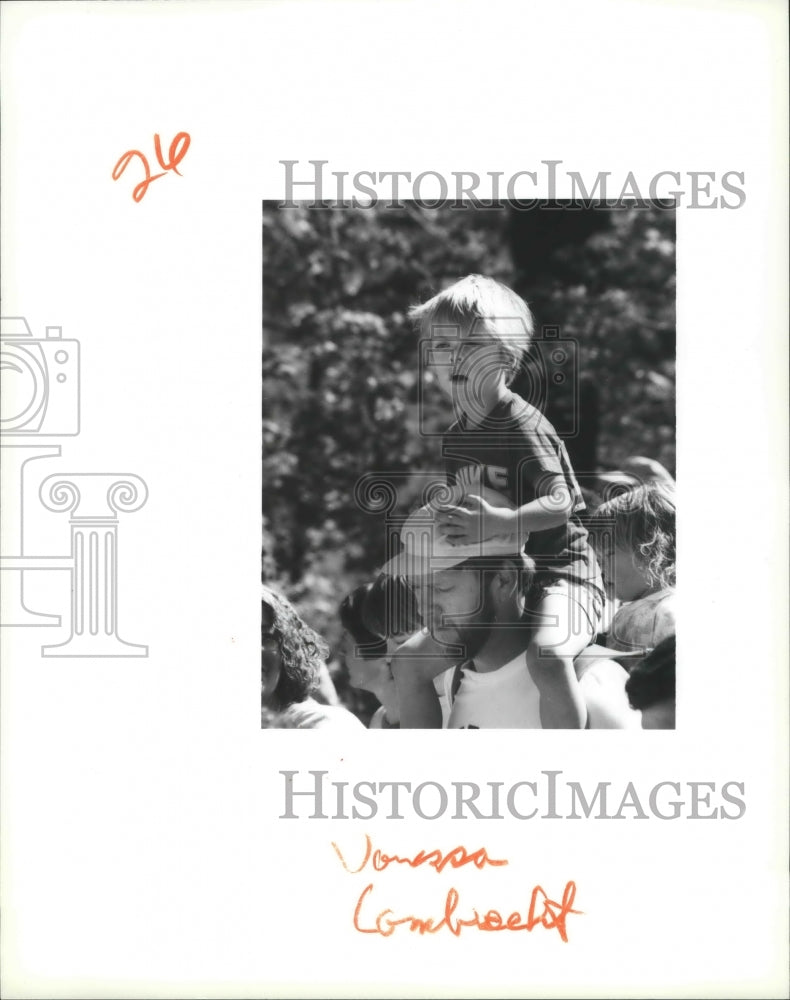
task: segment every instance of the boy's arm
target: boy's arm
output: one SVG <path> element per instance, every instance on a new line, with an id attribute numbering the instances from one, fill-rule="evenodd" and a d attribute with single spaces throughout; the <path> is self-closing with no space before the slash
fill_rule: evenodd
<path id="1" fill-rule="evenodd" d="M 565 524 L 573 512 L 574 505 L 572 496 L 562 477 L 556 476 L 547 482 L 547 488 L 544 494 L 518 508 L 515 512 L 516 529 L 520 537 L 525 537 L 531 532 L 549 529 Z"/>
<path id="2" fill-rule="evenodd" d="M 469 495 L 464 498 L 462 505 L 442 508 L 436 515 L 436 521 L 443 530 L 448 541 L 457 544 L 472 544 L 485 539 L 517 533 L 523 540 L 530 532 L 544 530 L 565 524 L 573 511 L 573 499 L 562 476 L 545 477 L 543 484 L 544 494 L 516 509 L 495 507 L 477 495 Z"/>

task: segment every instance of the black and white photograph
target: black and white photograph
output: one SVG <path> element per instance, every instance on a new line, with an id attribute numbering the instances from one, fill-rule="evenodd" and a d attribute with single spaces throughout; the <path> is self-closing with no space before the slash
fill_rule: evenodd
<path id="1" fill-rule="evenodd" d="M 264 726 L 406 728 L 675 728 L 675 203 L 527 202 L 481 204 L 476 200 L 441 205 L 416 201 L 357 205 L 263 204 L 263 481 L 262 716 Z"/>

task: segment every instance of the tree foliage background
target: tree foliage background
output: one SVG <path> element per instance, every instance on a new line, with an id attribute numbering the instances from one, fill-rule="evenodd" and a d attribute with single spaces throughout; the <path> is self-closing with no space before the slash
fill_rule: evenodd
<path id="1" fill-rule="evenodd" d="M 581 432 L 565 441 L 578 474 L 616 468 L 625 457 L 638 454 L 657 459 L 675 474 L 675 215 L 671 209 L 649 206 L 609 208 L 554 205 L 522 211 L 506 205 L 487 210 L 453 205 L 431 210 L 409 202 L 401 207 L 279 209 L 275 203 L 263 203 L 263 577 L 292 598 L 307 620 L 333 643 L 338 639 L 337 605 L 347 591 L 371 578 L 385 557 L 383 515 L 361 510 L 353 498 L 359 478 L 374 471 L 405 481 L 419 470 L 441 470 L 438 438 L 418 433 L 420 425 L 438 433 L 453 420 L 448 406 L 418 370 L 418 336 L 405 316 L 409 307 L 470 272 L 490 275 L 510 285 L 529 302 L 538 328 L 558 327 L 560 336 L 576 342 L 577 371 L 562 389 L 549 388 L 546 411 L 560 431 L 572 401 L 570 385 L 581 385 Z M 517 387 L 526 395 L 534 379 Z M 401 489 L 398 504 L 413 498 Z"/>

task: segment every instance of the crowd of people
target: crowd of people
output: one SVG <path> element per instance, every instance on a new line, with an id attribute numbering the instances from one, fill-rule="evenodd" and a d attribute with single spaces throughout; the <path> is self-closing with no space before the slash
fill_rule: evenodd
<path id="1" fill-rule="evenodd" d="M 411 311 L 428 346 L 435 380 L 452 404 L 455 420 L 441 441 L 446 478 L 407 519 L 400 533 L 401 551 L 384 565 L 376 579 L 346 595 L 337 611 L 343 628 L 341 655 L 351 685 L 369 692 L 380 703 L 369 724 L 379 728 L 675 728 L 675 493 L 670 473 L 648 458 L 636 457 L 615 472 L 598 475 L 599 495 L 581 491 L 563 442 L 542 412 L 509 389 L 530 344 L 534 325 L 528 305 L 505 286 L 487 277 L 470 275 Z M 326 665 L 327 647 L 282 596 L 264 588 L 262 618 L 262 724 L 310 728 L 362 726 L 358 719 L 335 701 Z M 310 692 L 324 690 L 320 701 Z"/>

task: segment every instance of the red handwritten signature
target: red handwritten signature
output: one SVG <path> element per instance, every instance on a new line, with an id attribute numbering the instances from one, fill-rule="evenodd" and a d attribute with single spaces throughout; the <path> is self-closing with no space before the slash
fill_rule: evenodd
<path id="1" fill-rule="evenodd" d="M 370 897 L 374 890 L 374 883 L 369 883 L 360 894 L 354 912 L 353 926 L 358 932 L 389 937 L 401 926 L 408 926 L 409 931 L 423 934 L 435 934 L 444 929 L 458 938 L 464 927 L 472 927 L 482 931 L 530 931 L 540 926 L 548 930 L 555 929 L 564 943 L 568 943 L 567 920 L 568 915 L 584 913 L 573 908 L 576 892 L 576 883 L 568 880 L 560 902 L 550 899 L 541 886 L 534 886 L 526 913 L 512 912 L 506 916 L 494 908 L 482 913 L 471 907 L 471 914 L 463 917 L 456 915 L 460 897 L 456 888 L 449 888 L 441 916 L 422 917 L 412 914 L 397 917 L 392 908 L 376 909 Z M 508 860 L 490 858 L 485 848 L 469 851 L 460 845 L 445 853 L 437 849 L 420 851 L 412 857 L 387 854 L 378 849 L 374 850 L 370 837 L 365 834 L 365 847 L 361 862 L 355 867 L 350 866 L 336 842 L 331 843 L 344 869 L 351 874 L 357 874 L 368 866 L 378 873 L 393 865 L 404 865 L 411 869 L 426 866 L 440 873 L 448 866 L 455 869 L 471 864 L 478 869 L 508 865 Z"/>
<path id="2" fill-rule="evenodd" d="M 444 854 L 437 849 L 429 851 L 421 851 L 411 859 L 394 855 L 388 855 L 378 850 L 372 851 L 372 844 L 369 836 L 365 834 L 365 855 L 360 865 L 356 868 L 350 868 L 336 843 L 332 842 L 333 847 L 346 871 L 352 874 L 360 873 L 370 860 L 375 871 L 382 871 L 392 864 L 400 864 L 415 868 L 426 865 L 441 873 L 448 864 L 455 869 L 471 863 L 479 869 L 489 866 L 501 866 L 509 864 L 507 860 L 498 860 L 490 858 L 483 847 L 469 854 L 465 847 L 459 846 Z"/>
<path id="3" fill-rule="evenodd" d="M 150 169 L 147 157 L 140 151 L 136 149 L 129 150 L 122 155 L 114 166 L 112 173 L 113 180 L 118 180 L 122 175 L 134 157 L 138 157 L 142 164 L 144 171 L 144 179 L 134 187 L 132 194 L 134 201 L 139 203 L 145 195 L 151 182 L 163 176 L 171 170 L 182 177 L 177 167 L 187 153 L 191 140 L 190 134 L 180 131 L 171 142 L 168 152 L 169 159 L 166 163 L 162 154 L 161 142 L 159 134 L 154 134 L 154 150 L 157 161 L 162 168 L 161 172 L 152 175 Z"/>
<path id="4" fill-rule="evenodd" d="M 566 919 L 569 914 L 582 914 L 583 911 L 572 909 L 577 887 L 572 880 L 566 884 L 561 903 L 550 900 L 541 886 L 535 886 L 532 891 L 529 907 L 525 916 L 518 912 L 512 912 L 506 917 L 494 908 L 482 914 L 472 907 L 472 917 L 464 918 L 454 916 L 459 902 L 459 893 L 454 887 L 448 890 L 441 918 L 416 916 L 411 914 L 397 918 L 391 908 L 380 910 L 373 918 L 362 912 L 366 907 L 366 898 L 374 889 L 373 883 L 368 884 L 359 897 L 354 913 L 354 928 L 361 933 L 390 937 L 399 926 L 407 925 L 410 932 L 434 934 L 445 929 L 458 938 L 464 927 L 473 927 L 481 931 L 531 931 L 539 926 L 549 929 L 556 929 L 564 943 L 568 942 Z"/>

